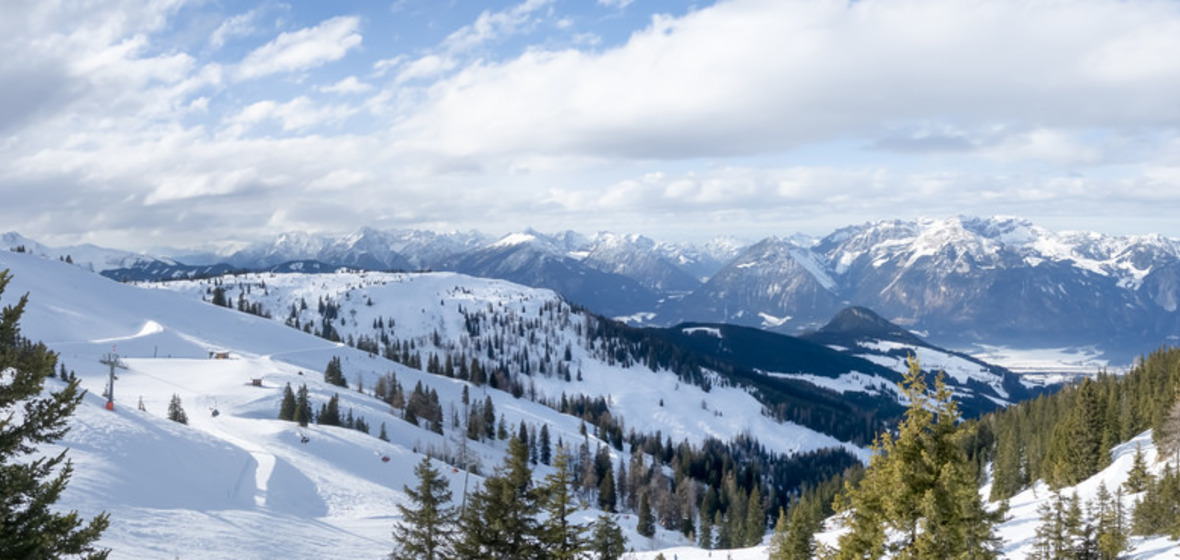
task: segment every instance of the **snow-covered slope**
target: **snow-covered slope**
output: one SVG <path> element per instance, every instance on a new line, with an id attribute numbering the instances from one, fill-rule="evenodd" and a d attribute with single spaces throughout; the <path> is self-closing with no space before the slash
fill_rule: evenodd
<path id="1" fill-rule="evenodd" d="M 50 247 L 25 237 L 15 232 L 8 232 L 0 235 L 0 250 L 10 251 L 22 246 L 26 253 L 54 259 L 68 259 L 75 265 L 95 272 L 132 267 L 137 265 L 156 264 L 171 265 L 176 263 L 169 259 L 114 249 L 100 247 L 90 244 L 85 244 L 61 247 Z"/>
<path id="2" fill-rule="evenodd" d="M 68 448 L 77 471 L 60 504 L 89 517 L 107 510 L 112 522 L 101 543 L 113 549 L 112 558 L 271 558 L 279 551 L 286 558 L 379 558 L 391 548 L 390 530 L 420 454 L 453 455 L 459 440 L 448 422 L 444 436 L 407 423 L 381 401 L 355 390 L 358 381 L 371 388 L 379 376 L 392 371 L 407 389 L 418 383 L 438 393 L 444 412 L 457 411 L 465 382 L 422 372 L 282 324 L 284 303 L 330 296 L 341 308 L 337 323 L 344 334 L 377 318 L 392 319 L 402 340 L 430 339 L 436 331 L 461 345 L 466 327 L 458 308 L 500 307 L 533 318 L 559 301 L 551 292 L 452 274 L 404 275 L 389 274 L 279 275 L 241 277 L 241 286 L 266 283 L 258 294 L 279 317 L 274 321 L 201 302 L 203 285 L 191 281 L 153 290 L 117 283 L 64 263 L 25 254 L 0 253 L 0 270 L 9 269 L 14 278 L 3 296 L 6 305 L 28 291 L 31 300 L 21 323 L 24 335 L 47 343 L 89 391 L 61 445 Z M 825 435 L 763 417 L 759 403 L 742 390 L 717 387 L 711 393 L 677 381 L 672 373 L 624 369 L 588 359 L 575 349 L 582 368 L 577 393 L 605 396 L 630 427 L 697 442 L 710 435 L 726 440 L 742 433 L 758 434 L 763 444 L 782 452 L 843 445 Z M 304 429 L 276 419 L 283 386 L 306 384 L 315 408 L 338 392 L 342 409 L 364 418 L 374 433 L 385 424 L 390 442 L 352 429 L 314 425 Z M 534 402 L 482 386 L 470 390 L 492 400 L 509 425 L 547 425 L 555 439 L 582 441 L 580 420 Z M 114 412 L 103 409 L 107 369 L 97 361 L 113 349 L 128 365 L 117 373 Z M 503 461 L 503 442 L 467 442 L 483 472 Z M 636 549 L 683 543 L 677 533 L 660 532 L 655 541 L 637 537 L 631 517 L 620 519 Z M 339 356 L 352 391 L 323 383 L 321 371 L 333 356 Z M 179 396 L 191 420 L 186 427 L 164 419 L 171 395 Z M 534 391 L 555 398 L 565 380 L 537 376 Z M 464 485 L 462 473 L 440 464 L 458 500 Z M 566 337 L 577 331 L 576 315 L 561 331 Z M 580 511 L 577 521 L 591 521 L 598 511 Z M 209 359 L 213 352 L 228 352 L 228 360 Z M 535 476 L 545 476 L 549 468 L 540 464 Z"/>
<path id="3" fill-rule="evenodd" d="M 1053 497 L 1045 483 L 1039 483 L 1033 487 L 1013 497 L 1009 502 L 1008 518 L 998 527 L 997 535 L 1004 541 L 1001 547 L 1002 557 L 1012 560 L 1023 560 L 1031 555 L 1036 529 L 1040 522 L 1038 508 Z M 1112 493 L 1126 481 L 1137 446 L 1142 448 L 1151 472 L 1158 477 L 1163 472 L 1166 463 L 1156 461 L 1157 450 L 1148 431 L 1112 449 L 1112 465 L 1074 487 L 1060 488 L 1061 495 L 1068 497 L 1077 494 L 1083 504 L 1095 499 L 1100 485 L 1104 485 Z M 707 551 L 691 547 L 677 547 L 636 553 L 636 560 L 652 560 L 660 554 L 669 559 L 690 560 L 704 560 L 714 558 L 727 558 L 733 560 L 764 560 L 768 554 L 768 537 L 761 546 L 744 549 Z M 1180 543 L 1163 536 L 1152 537 L 1131 537 L 1128 551 L 1122 557 L 1140 560 L 1180 560 Z M 825 522 L 825 531 L 817 535 L 818 541 L 833 547 L 843 530 L 835 517 Z M 1123 496 L 1125 511 L 1130 512 L 1139 495 L 1129 494 Z M 980 490 L 985 497 L 989 492 L 989 486 Z"/>

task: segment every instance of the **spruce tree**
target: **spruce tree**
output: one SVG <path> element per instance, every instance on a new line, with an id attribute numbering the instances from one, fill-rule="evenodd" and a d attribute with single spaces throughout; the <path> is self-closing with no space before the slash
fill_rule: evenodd
<path id="1" fill-rule="evenodd" d="M 312 412 L 308 388 L 306 384 L 302 384 L 296 393 L 296 405 L 293 420 L 298 423 L 301 427 L 306 427 L 312 420 Z"/>
<path id="2" fill-rule="evenodd" d="M 167 419 L 183 424 L 187 424 L 188 418 L 182 406 L 181 399 L 177 394 L 173 394 L 167 409 Z"/>
<path id="3" fill-rule="evenodd" d="M 800 499 L 793 504 L 789 512 L 789 523 L 786 516 L 780 511 L 780 519 L 776 524 L 772 545 L 773 551 L 770 560 L 810 560 L 816 556 L 816 544 L 813 535 L 820 530 L 822 525 L 822 504 L 816 501 L 807 499 Z"/>
<path id="4" fill-rule="evenodd" d="M 1105 483 L 1101 483 L 1093 507 L 1094 522 L 1096 526 L 1096 537 L 1099 560 L 1115 560 L 1127 549 L 1128 533 L 1125 514 L 1122 505 L 1122 492 L 1121 487 L 1113 496 L 1106 487 Z"/>
<path id="5" fill-rule="evenodd" d="M 1133 463 L 1123 487 L 1128 492 L 1133 494 L 1145 491 L 1153 478 L 1147 467 L 1145 456 L 1142 450 L 1141 446 L 1136 446 L 1136 451 L 1133 459 Z"/>
<path id="6" fill-rule="evenodd" d="M 288 421 L 293 421 L 295 416 L 296 404 L 296 399 L 290 383 L 287 383 L 284 390 L 279 412 L 278 419 Z"/>
<path id="7" fill-rule="evenodd" d="M 483 487 L 469 496 L 467 505 L 460 518 L 461 535 L 456 545 L 456 553 L 459 558 L 474 559 L 479 558 L 499 560 L 538 558 L 542 553 L 538 537 L 539 528 L 536 517 L 540 507 L 538 491 L 533 487 L 527 445 L 518 438 L 511 438 L 508 444 L 508 453 L 503 464 L 497 466 L 493 474 L 484 480 Z"/>
<path id="8" fill-rule="evenodd" d="M 395 549 L 389 556 L 390 560 L 440 560 L 452 557 L 452 549 L 456 526 L 457 512 L 450 504 L 452 494 L 447 480 L 443 478 L 439 470 L 433 467 L 429 457 L 424 457 L 414 470 L 418 483 L 417 488 L 402 487 L 413 505 L 396 504 L 403 521 L 394 525 L 393 534 Z"/>
<path id="9" fill-rule="evenodd" d="M 959 445 L 956 433 L 957 407 L 941 373 L 937 376 L 933 393 L 929 393 L 917 360 L 912 357 L 901 388 L 909 403 L 896 437 L 886 432 L 880 435 L 873 447 L 875 452 L 860 484 L 848 487 L 842 507 L 850 514 L 850 531 L 840 537 L 837 559 L 879 558 L 887 554 L 900 557 L 951 558 L 957 557 L 994 558 L 998 555 L 993 526 L 1001 520 L 1002 512 L 987 512 L 977 490 L 974 466 Z"/>
<path id="10" fill-rule="evenodd" d="M 110 522 L 106 513 L 100 514 L 87 523 L 74 512 L 64 514 L 52 512 L 52 508 L 69 482 L 74 468 L 66 458 L 67 450 L 45 456 L 38 454 L 38 447 L 60 440 L 69 430 L 67 423 L 83 396 L 75 379 L 58 390 L 43 394 L 45 380 L 53 376 L 57 358 L 44 344 L 31 342 L 20 335 L 19 322 L 27 303 L 27 293 L 14 305 L 4 307 L 0 319 L 0 419 L 0 505 L 0 558 L 54 558 L 73 556 L 91 559 L 105 559 L 110 551 L 94 546 Z M 0 296 L 12 279 L 7 270 L 0 273 Z"/>
<path id="11" fill-rule="evenodd" d="M 574 494 L 576 483 L 570 465 L 570 455 L 564 446 L 559 446 L 553 458 L 554 471 L 546 476 L 542 490 L 543 508 L 547 515 L 539 530 L 540 543 L 550 559 L 559 560 L 575 560 L 586 550 L 586 527 L 580 524 L 572 523 L 568 517 L 578 509 Z"/>
<path id="12" fill-rule="evenodd" d="M 626 550 L 626 539 L 612 514 L 602 513 L 597 519 L 594 525 L 590 549 L 597 555 L 599 560 L 618 560 Z"/>
<path id="13" fill-rule="evenodd" d="M 744 537 L 741 544 L 745 547 L 749 547 L 757 545 L 761 541 L 765 534 L 765 517 L 762 504 L 761 494 L 756 484 L 751 491 L 747 504 L 747 511 L 744 523 Z"/>
<path id="14" fill-rule="evenodd" d="M 640 496 L 637 516 L 637 532 L 642 536 L 651 538 L 655 535 L 655 524 L 648 495 L 649 493 L 645 491 Z"/>
<path id="15" fill-rule="evenodd" d="M 341 361 L 339 357 L 333 356 L 330 360 L 324 372 L 324 381 L 338 386 L 347 388 L 347 382 L 345 379 L 342 369 Z"/>

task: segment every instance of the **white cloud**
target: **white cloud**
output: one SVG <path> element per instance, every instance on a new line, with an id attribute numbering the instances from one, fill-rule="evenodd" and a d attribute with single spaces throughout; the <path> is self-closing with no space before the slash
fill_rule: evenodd
<path id="1" fill-rule="evenodd" d="M 550 5 L 553 0 L 526 0 L 510 9 L 498 12 L 483 11 L 474 23 L 463 27 L 449 35 L 444 42 L 444 47 L 453 52 L 463 52 L 485 43 L 516 34 L 527 29 L 534 24 L 533 13 Z"/>
<path id="2" fill-rule="evenodd" d="M 209 39 L 209 45 L 215 49 L 220 49 L 228 40 L 240 37 L 248 36 L 256 31 L 254 21 L 257 15 L 257 10 L 250 10 L 250 11 L 230 17 L 224 21 L 214 30 Z"/>
<path id="3" fill-rule="evenodd" d="M 404 67 L 397 75 L 396 82 L 402 83 L 417 79 L 426 79 L 436 77 L 454 68 L 457 64 L 455 60 L 448 56 L 443 56 L 431 54 L 422 57 L 405 65 Z"/>
<path id="4" fill-rule="evenodd" d="M 243 125 L 235 130 L 239 133 L 243 132 L 251 126 L 268 121 L 276 121 L 284 131 L 299 131 L 319 125 L 339 122 L 356 113 L 356 109 L 343 105 L 334 105 L 318 106 L 310 99 L 303 95 L 285 103 L 277 103 L 271 100 L 256 102 L 244 108 L 236 115 L 228 119 L 228 125 Z"/>
<path id="5" fill-rule="evenodd" d="M 272 41 L 258 48 L 247 55 L 238 67 L 238 77 L 245 79 L 254 78 L 274 73 L 298 71 L 317 67 L 344 57 L 348 51 L 360 46 L 363 37 L 357 32 L 360 20 L 355 17 L 335 17 L 324 21 L 315 27 L 284 33 Z"/>
<path id="6" fill-rule="evenodd" d="M 658 16 L 621 46 L 552 50 L 536 44 L 508 57 L 488 47 L 558 18 L 545 2 L 526 2 L 499 13 L 488 12 L 432 50 L 392 50 L 388 43 L 361 46 L 360 19 L 344 16 L 274 38 L 233 66 L 221 66 L 204 41 L 169 41 L 178 5 L 121 0 L 114 3 L 16 3 L 0 25 L 0 84 L 0 201 L 0 222 L 25 233 L 165 244 L 215 231 L 237 238 L 266 233 L 270 224 L 331 230 L 386 224 L 489 229 L 610 229 L 675 234 L 818 231 L 867 219 L 964 213 L 1103 217 L 1180 234 L 1166 218 L 1180 209 L 1180 58 L 1180 6 L 1164 0 L 1055 2 L 1003 0 L 726 1 L 678 17 Z M 349 60 L 303 79 L 242 82 L 236 78 L 306 72 L 347 56 Z"/>
<path id="7" fill-rule="evenodd" d="M 320 87 L 320 91 L 329 93 L 344 94 L 355 94 L 364 93 L 372 90 L 373 86 L 364 82 L 360 82 L 356 76 L 351 76 L 339 81 L 334 84 Z"/>
<path id="8" fill-rule="evenodd" d="M 934 121 L 974 128 L 994 123 L 1019 123 L 1049 129 L 1150 125 L 1180 122 L 1180 57 L 1176 57 L 1180 6 L 1161 0 L 1131 3 L 1097 0 L 1080 3 L 997 1 L 870 0 L 835 2 L 724 2 L 676 18 L 659 16 L 622 46 L 599 53 L 530 50 L 510 61 L 469 65 L 431 87 L 427 101 L 404 122 L 401 132 L 417 147 L 452 154 L 507 153 L 581 153 L 638 158 L 684 158 L 766 153 L 851 135 L 874 135 L 897 122 Z"/>

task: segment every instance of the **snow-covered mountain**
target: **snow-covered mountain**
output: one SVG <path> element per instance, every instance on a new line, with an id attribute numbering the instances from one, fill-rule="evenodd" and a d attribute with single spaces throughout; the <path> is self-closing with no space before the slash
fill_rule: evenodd
<path id="1" fill-rule="evenodd" d="M 689 292 L 700 286 L 701 281 L 690 273 L 708 267 L 708 263 L 700 263 L 701 257 L 690 255 L 679 247 L 658 244 L 645 236 L 599 233 L 593 240 L 583 261 L 586 265 L 601 271 L 621 275 L 635 280 L 648 289 L 658 294 Z"/>
<path id="2" fill-rule="evenodd" d="M 890 220 L 845 227 L 821 239 L 772 237 L 750 245 L 724 236 L 703 244 L 673 244 L 635 235 L 600 233 L 589 237 L 571 231 L 548 234 L 527 230 L 493 239 L 475 232 L 438 234 L 420 231 L 386 231 L 364 228 L 343 236 L 289 233 L 224 256 L 230 267 L 198 269 L 123 253 L 85 257 L 82 262 L 115 278 L 132 280 L 197 276 L 230 269 L 267 270 L 294 261 L 326 271 L 342 266 L 375 270 L 450 270 L 555 290 L 580 306 L 641 325 L 672 326 L 681 321 L 728 322 L 794 334 L 820 328 L 835 312 L 850 305 L 863 306 L 946 347 L 966 348 L 979 344 L 1025 348 L 1097 348 L 1110 362 L 1126 364 L 1137 354 L 1180 338 L 1180 242 L 1159 235 L 1112 236 L 1086 232 L 1054 232 L 1017 218 L 956 218 L 941 220 Z M 5 245 L 39 247 L 34 242 L 9 234 Z M 76 248 L 73 260 L 80 263 L 81 248 Z M 111 270 L 123 262 L 129 269 Z"/>
<path id="3" fill-rule="evenodd" d="M 612 272 L 604 272 L 585 263 L 571 254 L 576 254 L 567 237 L 554 237 L 527 232 L 508 235 L 489 245 L 456 256 L 440 268 L 476 276 L 502 279 L 528 286 L 554 290 L 576 304 L 587 306 L 597 312 L 609 315 L 625 315 L 654 308 L 659 296 L 632 278 Z"/>
<path id="4" fill-rule="evenodd" d="M 954 218 L 945 220 L 885 221 L 841 229 L 815 243 L 770 238 L 753 246 L 683 301 L 669 303 L 654 319 L 660 324 L 686 320 L 721 320 L 794 332 L 816 328 L 831 316 L 833 309 L 853 304 L 870 308 L 893 322 L 921 332 L 940 344 L 961 345 L 980 342 L 1021 346 L 1098 346 L 1127 362 L 1133 355 L 1180 338 L 1180 315 L 1175 314 L 1180 297 L 1180 244 L 1162 236 L 1113 236 L 1075 232 L 1055 233 L 1021 220 L 1009 218 Z"/>
<path id="5" fill-rule="evenodd" d="M 98 272 L 140 266 L 168 266 L 178 264 L 170 259 L 114 249 L 110 249 L 87 244 L 59 247 L 49 247 L 12 231 L 0 235 L 0 250 L 13 251 L 22 247 L 26 253 L 63 260 L 68 259 L 70 263 L 94 272 Z"/>

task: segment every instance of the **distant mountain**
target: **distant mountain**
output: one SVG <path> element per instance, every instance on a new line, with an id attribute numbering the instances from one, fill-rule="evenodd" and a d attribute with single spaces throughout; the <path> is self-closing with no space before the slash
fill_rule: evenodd
<path id="1" fill-rule="evenodd" d="M 153 265 L 170 265 L 178 263 L 170 259 L 114 249 L 110 249 L 88 244 L 60 247 L 50 247 L 27 238 L 15 232 L 0 234 L 0 249 L 12 251 L 22 247 L 28 253 L 50 258 L 62 260 L 68 259 L 72 264 L 94 272 L 101 272 L 114 269 Z"/>
<path id="2" fill-rule="evenodd" d="M 701 281 L 688 271 L 699 267 L 699 257 L 690 256 L 678 248 L 666 245 L 660 246 L 655 241 L 643 236 L 602 233 L 594 238 L 589 250 L 582 261 L 586 265 L 600 271 L 625 276 L 634 280 L 655 293 L 689 292 L 701 286 Z"/>
<path id="3" fill-rule="evenodd" d="M 726 321 L 790 332 L 816 330 L 835 310 L 846 305 L 860 305 L 942 344 L 963 345 L 980 342 L 1027 347 L 1095 345 L 1126 361 L 1141 351 L 1180 340 L 1180 245 L 1162 236 L 1108 236 L 1091 233 L 1054 233 L 1021 220 L 1006 218 L 954 218 L 946 220 L 884 221 L 841 229 L 813 244 L 771 237 L 753 246 L 695 292 L 662 308 L 654 320 L 667 325 L 686 320 Z"/>
<path id="4" fill-rule="evenodd" d="M 659 296 L 632 278 L 618 274 L 600 271 L 569 255 L 570 246 L 565 241 L 533 233 L 510 234 L 493 244 L 456 256 L 452 261 L 443 264 L 440 268 L 475 276 L 501 279 L 532 287 L 552 289 L 574 303 L 610 316 L 625 315 L 654 308 Z"/>
<path id="5" fill-rule="evenodd" d="M 853 305 L 866 308 L 943 346 L 960 348 L 983 344 L 1028 348 L 1093 347 L 1106 352 L 1106 358 L 1124 364 L 1149 348 L 1180 342 L 1180 242 L 1159 235 L 1111 236 L 1086 232 L 1052 232 L 1017 218 L 956 218 L 941 220 L 887 220 L 842 228 L 820 239 L 771 237 L 750 245 L 724 236 L 702 244 L 667 243 L 636 235 L 601 233 L 589 237 L 570 231 L 548 234 L 527 230 L 494 239 L 475 232 L 442 233 L 364 228 L 343 236 L 290 233 L 240 249 L 218 264 L 199 257 L 208 266 L 188 268 L 183 262 L 85 246 L 50 250 L 16 234 L 6 234 L 0 247 L 22 246 L 61 259 L 69 252 L 75 264 L 116 277 L 141 280 L 198 276 L 225 270 L 266 270 L 289 262 L 318 262 L 321 271 L 344 267 L 369 270 L 447 270 L 551 289 L 591 310 L 640 325 L 671 326 L 685 321 L 731 323 L 794 334 L 819 330 L 840 310 Z"/>
<path id="6" fill-rule="evenodd" d="M 669 302 L 662 307 L 655 321 L 660 324 L 672 324 L 684 321 L 730 322 L 744 325 L 776 329 L 788 324 L 791 332 L 799 330 L 797 326 L 819 326 L 843 306 L 836 282 L 812 252 L 777 238 L 768 238 L 746 249 L 699 288 L 682 299 Z"/>

